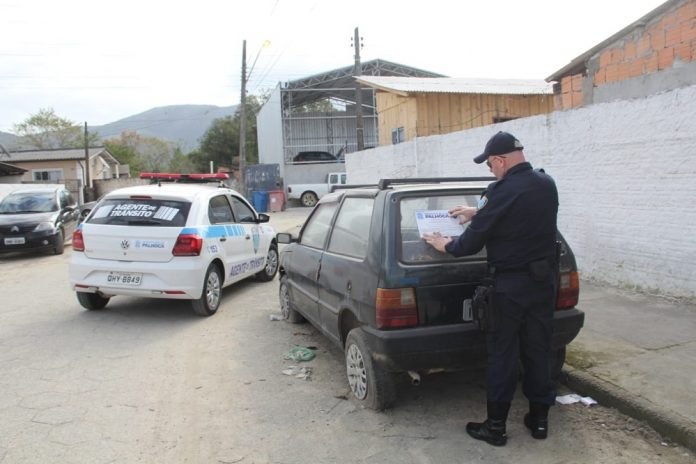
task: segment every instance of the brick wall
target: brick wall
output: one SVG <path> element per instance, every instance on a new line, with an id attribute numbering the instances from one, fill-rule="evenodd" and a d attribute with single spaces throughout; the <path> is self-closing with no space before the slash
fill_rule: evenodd
<path id="1" fill-rule="evenodd" d="M 670 68 L 674 65 L 675 60 L 690 62 L 696 58 L 696 0 L 691 0 L 673 10 L 666 13 L 625 39 L 600 53 L 600 66 L 594 75 L 594 85 L 598 86 L 639 76 Z"/>
<path id="2" fill-rule="evenodd" d="M 578 74 L 561 78 L 560 93 L 555 97 L 556 109 L 569 109 L 593 102 L 592 95 L 583 95 L 583 81 L 587 81 L 589 88 L 597 88 L 649 75 L 681 66 L 696 60 L 696 0 L 687 0 L 666 11 L 642 27 L 637 27 L 615 42 L 588 59 L 587 65 L 587 75 Z"/>
<path id="3" fill-rule="evenodd" d="M 350 183 L 375 183 L 381 178 L 396 177 L 476 176 L 489 175 L 487 167 L 473 163 L 472 158 L 481 152 L 488 138 L 499 130 L 507 130 L 516 135 L 526 147 L 525 154 L 535 167 L 544 167 L 557 181 L 560 198 L 559 227 L 575 251 L 582 276 L 631 288 L 679 297 L 696 298 L 696 85 L 644 98 L 596 104 L 570 111 L 562 111 L 444 135 L 416 139 L 409 142 L 346 155 L 346 169 Z"/>

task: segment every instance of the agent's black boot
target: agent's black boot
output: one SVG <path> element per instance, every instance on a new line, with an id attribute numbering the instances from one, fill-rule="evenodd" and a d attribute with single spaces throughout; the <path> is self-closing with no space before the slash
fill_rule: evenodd
<path id="1" fill-rule="evenodd" d="M 529 402 L 529 413 L 526 414 L 524 418 L 524 424 L 531 432 L 532 437 L 536 439 L 546 439 L 548 432 L 548 412 L 550 406 L 546 404 Z"/>
<path id="2" fill-rule="evenodd" d="M 471 422 L 467 424 L 466 429 L 468 434 L 473 438 L 484 441 L 494 446 L 504 446 L 507 440 L 506 429 L 506 422 L 508 413 L 510 406 L 510 402 L 494 402 L 488 401 L 487 406 L 488 419 L 481 423 L 477 423 Z"/>

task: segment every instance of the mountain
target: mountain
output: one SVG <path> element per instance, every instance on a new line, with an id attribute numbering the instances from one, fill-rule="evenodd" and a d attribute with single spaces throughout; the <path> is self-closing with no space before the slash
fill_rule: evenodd
<path id="1" fill-rule="evenodd" d="M 91 126 L 88 130 L 99 133 L 102 139 L 119 137 L 123 131 L 136 131 L 141 135 L 148 136 L 170 141 L 179 144 L 183 152 L 187 153 L 196 148 L 200 139 L 215 119 L 234 115 L 238 106 L 221 107 L 210 105 L 174 105 L 155 108 L 111 123 L 99 126 Z"/>
<path id="2" fill-rule="evenodd" d="M 0 131 L 0 143 L 6 150 L 10 151 L 15 149 L 21 145 L 21 138 L 9 133 L 4 132 Z M 0 152 L 2 151 L 0 148 Z"/>

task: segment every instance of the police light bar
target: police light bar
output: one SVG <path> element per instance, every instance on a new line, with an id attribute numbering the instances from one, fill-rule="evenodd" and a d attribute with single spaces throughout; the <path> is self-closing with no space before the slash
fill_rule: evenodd
<path id="1" fill-rule="evenodd" d="M 153 181 L 162 181 L 185 182 L 212 182 L 223 181 L 229 179 L 229 175 L 226 173 L 204 174 L 191 174 L 169 173 L 156 173 L 142 172 L 139 177 L 143 179 L 149 179 Z"/>

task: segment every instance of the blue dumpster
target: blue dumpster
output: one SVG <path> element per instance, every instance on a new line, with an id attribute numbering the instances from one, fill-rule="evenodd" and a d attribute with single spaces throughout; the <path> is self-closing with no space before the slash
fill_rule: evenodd
<path id="1" fill-rule="evenodd" d="M 268 212 L 269 193 L 265 191 L 253 191 L 252 194 L 252 204 L 257 212 Z"/>

